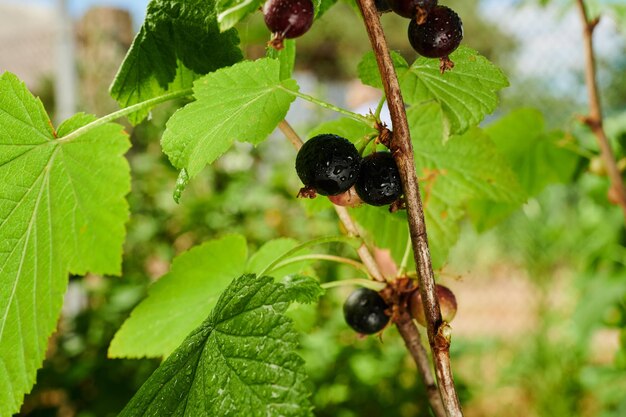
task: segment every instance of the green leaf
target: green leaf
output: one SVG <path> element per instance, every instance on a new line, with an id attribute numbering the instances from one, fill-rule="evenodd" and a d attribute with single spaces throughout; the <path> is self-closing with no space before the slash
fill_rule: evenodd
<path id="1" fill-rule="evenodd" d="M 194 176 L 207 164 L 212 162 L 230 148 L 235 139 L 257 144 L 265 139 L 285 116 L 295 96 L 290 92 L 298 89 L 296 82 L 291 79 L 280 81 L 280 63 L 276 60 L 265 58 L 253 62 L 247 61 L 219 70 L 200 79 L 194 85 L 196 101 L 177 111 L 167 124 L 167 128 L 163 135 L 162 146 L 173 165 L 180 169 L 186 168 L 190 177 Z"/>
<path id="2" fill-rule="evenodd" d="M 460 134 L 481 122 L 486 115 L 494 111 L 498 101 L 497 92 L 509 84 L 501 70 L 471 48 L 461 46 L 449 57 L 456 63 L 453 69 L 442 74 L 439 72 L 439 60 L 420 57 L 409 67 L 405 60 L 397 53 L 391 53 L 405 102 L 411 105 L 418 105 L 433 100 L 439 103 L 443 109 L 445 123 L 451 134 Z M 382 89 L 382 84 L 374 55 L 370 52 L 364 56 L 358 67 L 359 76 L 363 83 Z"/>
<path id="3" fill-rule="evenodd" d="M 435 101 L 424 105 L 411 107 L 407 112 L 415 154 L 415 160 L 418 176 L 428 182 L 437 184 L 441 199 L 450 206 L 460 206 L 468 199 L 483 199 L 512 203 L 524 201 L 525 195 L 507 161 L 499 152 L 495 145 L 483 131 L 477 128 L 473 128 L 463 135 L 452 136 L 445 144 L 442 139 L 444 128 L 444 117 L 440 106 Z"/>
<path id="4" fill-rule="evenodd" d="M 296 47 L 296 41 L 293 39 L 285 39 L 283 42 L 283 48 L 279 50 L 269 46 L 267 48 L 267 57 L 274 59 L 278 59 L 280 63 L 280 80 L 283 80 L 291 78 L 295 67 Z"/>
<path id="5" fill-rule="evenodd" d="M 303 295 L 274 282 L 272 277 L 257 277 L 253 275 L 244 275 L 237 279 L 224 291 L 210 315 L 151 376 L 120 414 L 119 417 L 159 416 L 219 417 L 226 416 L 274 417 L 283 416 L 313 416 L 306 386 L 303 361 L 295 352 L 297 345 L 297 335 L 290 320 L 284 314 L 290 302 Z"/>
<path id="6" fill-rule="evenodd" d="M 519 109 L 505 116 L 487 127 L 486 132 L 494 142 L 500 151 L 508 160 L 520 183 L 530 196 L 538 195 L 549 183 L 560 183 L 569 181 L 574 173 L 579 158 L 572 152 L 564 148 L 564 133 L 558 131 L 546 132 L 545 127 L 545 122 L 541 113 L 534 109 Z"/>
<path id="7" fill-rule="evenodd" d="M 171 91 L 188 89 L 199 76 L 233 64 L 242 59 L 237 32 L 233 29 L 225 32 L 220 32 L 217 21 L 214 0 L 152 0 L 148 6 L 145 22 L 136 37 L 111 87 L 111 95 L 124 108 Z M 149 110 L 143 110 L 130 116 L 131 123 L 137 124 L 147 116 Z"/>
<path id="8" fill-rule="evenodd" d="M 376 59 L 373 51 L 368 51 L 363 57 L 358 65 L 357 69 L 358 75 L 363 84 L 371 86 L 376 88 L 383 89 L 383 86 Z M 400 79 L 405 75 L 409 67 L 409 66 L 405 59 L 397 51 L 391 51 L 391 56 L 393 64 Z"/>
<path id="9" fill-rule="evenodd" d="M 42 365 L 49 337 L 56 327 L 69 274 L 83 274 L 89 271 L 101 274 L 119 274 L 128 208 L 124 197 L 130 190 L 129 167 L 123 155 L 129 147 L 129 141 L 121 126 L 114 124 L 93 125 L 70 138 L 63 137 L 95 120 L 93 116 L 79 114 L 64 123 L 55 131 L 40 101 L 31 95 L 20 80 L 9 72 L 0 76 L 0 361 L 0 415 L 10 415 L 18 411 L 24 394 L 30 390 L 36 378 L 36 370 Z"/>
<path id="10" fill-rule="evenodd" d="M 543 117 L 539 111 L 532 109 L 521 109 L 508 114 L 489 126 L 485 131 L 495 143 L 501 153 L 505 156 L 526 194 L 530 197 L 537 196 L 548 184 L 568 182 L 572 177 L 578 163 L 578 156 L 572 152 L 564 148 L 565 138 L 564 133 L 557 131 L 549 132 L 545 130 L 545 123 Z M 515 204 L 484 201 L 479 199 L 470 204 L 470 214 L 477 229 L 481 231 L 493 226 L 503 220 L 520 207 L 522 200 Z"/>
<path id="11" fill-rule="evenodd" d="M 285 287 L 290 299 L 301 304 L 310 304 L 316 302 L 325 292 L 317 280 L 311 277 L 302 275 L 288 275 L 282 281 L 282 283 Z"/>
<path id="12" fill-rule="evenodd" d="M 263 6 L 264 0 L 217 0 L 216 4 L 217 20 L 221 31 L 225 31 L 231 28 L 249 14 L 253 13 Z"/>
<path id="13" fill-rule="evenodd" d="M 231 235 L 218 240 L 209 241 L 182 254 L 173 261 L 170 272 L 161 278 L 150 287 L 148 297 L 137 306 L 116 334 L 110 345 L 108 355 L 112 357 L 153 357 L 168 356 L 182 342 L 189 332 L 201 324 L 215 305 L 220 294 L 228 285 L 233 276 L 243 275 L 247 257 L 247 247 L 245 237 L 238 235 Z"/>

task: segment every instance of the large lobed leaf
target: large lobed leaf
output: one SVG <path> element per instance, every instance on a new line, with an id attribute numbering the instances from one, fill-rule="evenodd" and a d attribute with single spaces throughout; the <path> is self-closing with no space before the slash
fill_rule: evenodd
<path id="1" fill-rule="evenodd" d="M 312 416 L 302 359 L 295 352 L 297 345 L 297 334 L 291 322 L 284 314 L 289 304 L 298 299 L 311 300 L 310 289 L 312 281 L 292 281 L 285 285 L 274 283 L 273 278 L 244 275 L 233 281 L 220 297 L 210 315 L 153 374 L 118 416 L 123 417 L 158 416 L 220 417 L 225 416 L 275 417 L 282 416 Z"/>
<path id="2" fill-rule="evenodd" d="M 111 95 L 123 108 L 159 96 L 166 92 L 191 88 L 194 80 L 200 76 L 237 62 L 242 59 L 237 32 L 233 29 L 223 32 L 219 29 L 213 0 L 152 0 L 148 6 L 145 21 L 134 41 L 111 87 Z M 131 123 L 138 123 L 147 116 L 149 108 L 130 116 Z"/>
<path id="3" fill-rule="evenodd" d="M 433 100 L 439 103 L 443 110 L 446 124 L 451 134 L 460 134 L 481 122 L 486 115 L 494 111 L 498 103 L 497 92 L 509 84 L 501 70 L 471 48 L 461 46 L 449 57 L 456 63 L 453 69 L 442 74 L 439 72 L 439 60 L 420 57 L 410 66 L 398 53 L 391 54 L 397 72 L 404 100 L 408 105 L 416 105 Z M 382 87 L 374 56 L 371 52 L 365 55 L 359 66 L 359 75 L 363 83 L 379 88 Z"/>
<path id="4" fill-rule="evenodd" d="M 95 120 L 94 116 L 77 115 L 65 122 L 55 132 L 43 106 L 13 74 L 5 73 L 0 78 L 0 415 L 9 415 L 18 411 L 24 394 L 31 388 L 46 351 L 48 338 L 55 329 L 68 279 L 68 273 L 83 274 L 87 272 L 120 274 L 122 244 L 125 236 L 124 225 L 128 217 L 128 208 L 124 197 L 130 190 L 129 167 L 123 155 L 129 147 L 129 141 L 121 126 L 109 123 L 66 137 L 71 133 Z"/>
<path id="5" fill-rule="evenodd" d="M 294 97 L 293 92 L 299 88 L 293 79 L 280 80 L 280 61 L 273 59 L 265 58 L 253 62 L 247 61 L 219 70 L 200 79 L 194 84 L 194 94 L 197 100 L 176 112 L 168 122 L 162 140 L 162 147 L 175 167 L 185 169 L 190 177 L 194 176 L 207 164 L 212 162 L 230 148 L 235 140 L 244 141 L 257 144 L 265 139 L 285 116 Z"/>

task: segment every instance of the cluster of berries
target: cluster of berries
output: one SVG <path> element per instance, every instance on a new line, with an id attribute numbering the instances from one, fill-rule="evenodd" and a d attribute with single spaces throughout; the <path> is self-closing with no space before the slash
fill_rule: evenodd
<path id="1" fill-rule="evenodd" d="M 453 67 L 453 63 L 449 60 L 448 55 L 458 47 L 463 37 L 462 21 L 453 10 L 445 6 L 439 6 L 437 0 L 375 0 L 376 7 L 380 13 L 392 11 L 403 17 L 411 19 L 408 29 L 408 38 L 411 45 L 420 55 L 431 58 L 440 58 L 442 72 Z M 295 38 L 301 36 L 309 30 L 314 20 L 314 8 L 312 0 L 268 0 L 263 7 L 264 20 L 272 35 L 270 45 L 277 49 L 281 49 L 284 39 Z"/>
<path id="2" fill-rule="evenodd" d="M 441 72 L 453 68 L 453 64 L 448 57 L 459 45 L 463 37 L 463 30 L 461 18 L 450 8 L 438 5 L 436 0 L 376 0 L 375 4 L 380 13 L 392 11 L 401 16 L 411 20 L 408 27 L 408 38 L 411 45 L 416 52 L 425 57 L 441 59 Z"/>
<path id="3" fill-rule="evenodd" d="M 388 205 L 397 201 L 402 194 L 402 186 L 398 169 L 393 157 L 390 152 L 375 152 L 362 158 L 353 144 L 345 138 L 332 134 L 320 134 L 306 141 L 299 151 L 296 160 L 296 171 L 304 186 L 300 191 L 299 196 L 312 198 L 319 194 L 328 196 L 334 204 L 355 206 L 362 202 L 376 206 Z M 359 199 L 353 196 L 354 191 Z"/>
<path id="4" fill-rule="evenodd" d="M 377 333 L 384 329 L 390 320 L 391 313 L 390 309 L 381 295 L 377 292 L 373 290 L 365 288 L 359 288 L 352 292 L 346 300 L 343 307 L 344 317 L 347 323 L 352 329 L 361 334 L 372 334 Z M 450 323 L 455 316 L 457 311 L 457 302 L 454 293 L 447 287 L 440 285 L 436 285 L 436 292 L 439 302 L 443 321 Z M 426 322 L 422 300 L 419 292 L 416 287 L 412 292 L 408 300 L 408 308 L 411 315 L 421 326 L 426 326 Z"/>

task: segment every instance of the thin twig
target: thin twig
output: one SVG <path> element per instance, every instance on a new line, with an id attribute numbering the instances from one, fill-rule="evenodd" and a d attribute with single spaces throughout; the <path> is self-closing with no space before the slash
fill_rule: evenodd
<path id="1" fill-rule="evenodd" d="M 583 42 L 585 54 L 585 78 L 588 94 L 590 114 L 582 120 L 587 124 L 595 136 L 601 151 L 601 156 L 606 168 L 617 203 L 622 209 L 626 221 L 626 188 L 622 179 L 615 157 L 603 126 L 603 119 L 597 84 L 595 55 L 593 47 L 593 33 L 599 19 L 594 19 L 590 20 L 587 11 L 584 0 L 577 0 L 577 6 L 583 27 Z"/>
<path id="2" fill-rule="evenodd" d="M 425 350 L 421 342 L 419 333 L 415 324 L 404 311 L 396 324 L 400 333 L 403 338 L 408 349 L 416 364 L 420 376 L 427 389 L 429 401 L 436 417 L 444 417 L 446 416 L 441 398 L 438 392 L 432 375 L 429 361 Z M 364 243 L 356 250 L 359 256 L 372 277 L 377 281 L 386 282 L 375 260 L 368 247 Z M 350 235 L 357 237 L 361 236 L 356 224 L 345 207 L 334 205 L 335 210 L 340 220 Z M 297 150 L 301 147 L 303 142 L 299 136 L 293 129 L 285 119 L 279 123 L 278 127 L 293 145 Z"/>
<path id="3" fill-rule="evenodd" d="M 424 214 L 414 162 L 414 157 L 404 105 L 396 73 L 392 62 L 387 44 L 373 0 L 357 0 L 377 61 L 389 107 L 393 129 L 393 137 L 390 148 L 398 165 L 407 207 L 409 226 L 415 259 L 419 275 L 419 289 L 424 305 L 429 340 L 441 396 L 448 417 L 458 417 L 463 415 L 451 372 L 449 350 L 449 327 L 443 324 L 439 305 L 435 290 L 435 283 L 424 218 Z"/>

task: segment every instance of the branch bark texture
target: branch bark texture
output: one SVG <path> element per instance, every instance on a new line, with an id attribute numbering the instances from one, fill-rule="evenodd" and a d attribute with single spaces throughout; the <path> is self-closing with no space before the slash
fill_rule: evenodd
<path id="1" fill-rule="evenodd" d="M 585 59 L 585 81 L 587 87 L 590 113 L 584 120 L 596 137 L 601 153 L 601 157 L 607 170 L 613 192 L 618 205 L 622 208 L 623 213 L 626 221 L 626 188 L 623 181 L 612 149 L 603 126 L 603 119 L 601 105 L 597 86 L 595 54 L 593 47 L 593 33 L 598 21 L 597 19 L 590 20 L 584 0 L 577 0 L 577 6 L 581 22 L 583 26 L 583 40 Z"/>
<path id="2" fill-rule="evenodd" d="M 432 374 L 429 360 L 426 352 L 422 344 L 419 332 L 415 324 L 406 311 L 402 311 L 396 325 L 417 367 L 420 376 L 427 390 L 428 399 L 432 409 L 436 417 L 446 417 L 446 413 L 434 379 Z M 359 256 L 371 275 L 376 281 L 385 282 L 384 278 L 373 255 L 364 242 L 357 250 Z M 355 237 L 360 237 L 360 233 L 356 224 L 345 207 L 334 205 L 334 208 L 340 220 L 348 232 Z M 284 120 L 279 123 L 278 127 L 297 150 L 302 146 L 303 142 L 299 136 L 289 124 Z"/>
<path id="3" fill-rule="evenodd" d="M 433 356 L 439 389 L 445 410 L 449 417 L 463 416 L 451 372 L 449 350 L 449 337 L 443 337 L 449 328 L 443 323 L 435 288 L 435 283 L 424 218 L 424 214 L 414 162 L 414 157 L 408 124 L 398 80 L 391 58 L 378 13 L 372 0 L 356 0 L 362 14 L 371 45 L 374 51 L 381 76 L 392 120 L 393 134 L 390 148 L 393 154 L 400 172 L 407 208 L 410 233 L 414 255 L 419 275 L 419 289 L 424 305 L 430 345 Z"/>

